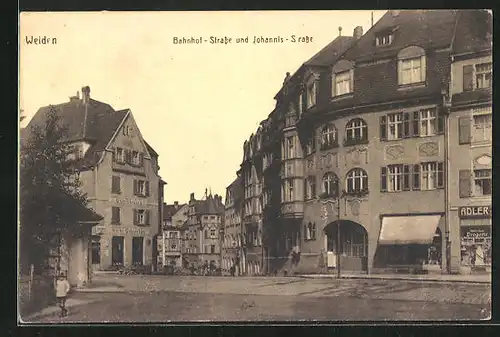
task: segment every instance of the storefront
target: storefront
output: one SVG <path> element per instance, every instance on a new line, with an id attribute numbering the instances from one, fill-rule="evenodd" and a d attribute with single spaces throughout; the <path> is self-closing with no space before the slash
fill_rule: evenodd
<path id="1" fill-rule="evenodd" d="M 460 235 L 461 267 L 470 268 L 471 272 L 491 272 L 491 249 L 492 239 L 491 206 L 468 206 L 459 208 L 460 228 Z"/>
<path id="2" fill-rule="evenodd" d="M 442 237 L 440 227 L 442 227 L 444 220 L 442 214 L 425 214 L 420 215 L 396 216 L 389 215 L 382 217 L 382 221 L 378 245 L 378 259 L 377 264 L 383 268 L 394 268 L 399 269 L 404 267 L 410 270 L 427 270 L 434 269 L 441 270 L 442 257 Z"/>

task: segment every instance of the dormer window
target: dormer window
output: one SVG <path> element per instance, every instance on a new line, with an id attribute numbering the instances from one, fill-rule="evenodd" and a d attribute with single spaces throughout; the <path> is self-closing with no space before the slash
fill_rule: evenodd
<path id="1" fill-rule="evenodd" d="M 313 79 L 307 84 L 306 91 L 307 89 L 306 95 L 307 93 L 307 108 L 310 108 L 316 105 L 317 95 L 317 84 L 315 80 Z"/>
<path id="2" fill-rule="evenodd" d="M 398 55 L 398 83 L 403 86 L 422 83 L 426 82 L 426 57 L 424 49 L 416 46 L 410 46 L 400 51 Z"/>
<path id="3" fill-rule="evenodd" d="M 376 46 L 380 46 L 389 45 L 391 44 L 394 38 L 394 35 L 391 31 L 390 33 L 382 34 L 377 36 L 375 42 Z"/>
<path id="4" fill-rule="evenodd" d="M 340 60 L 332 69 L 332 80 L 331 84 L 332 92 L 332 97 L 336 97 L 351 94 L 353 93 L 354 81 L 353 83 L 354 78 L 353 63 L 348 60 Z"/>

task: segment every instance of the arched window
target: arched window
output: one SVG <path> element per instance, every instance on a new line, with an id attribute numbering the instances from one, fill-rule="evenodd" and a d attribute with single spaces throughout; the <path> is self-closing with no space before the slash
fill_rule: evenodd
<path id="1" fill-rule="evenodd" d="M 329 197 L 338 195 L 338 180 L 337 176 L 333 173 L 332 172 L 328 172 L 323 176 L 322 183 L 322 191 L 325 196 L 329 196 Z"/>
<path id="2" fill-rule="evenodd" d="M 410 46 L 398 52 L 398 83 L 403 86 L 408 85 L 423 83 L 426 81 L 426 58 L 425 51 L 423 48 L 416 46 Z"/>
<path id="3" fill-rule="evenodd" d="M 346 182 L 346 193 L 352 193 L 363 192 L 368 190 L 368 178 L 367 174 L 363 169 L 359 168 L 354 168 L 348 172 Z"/>
<path id="4" fill-rule="evenodd" d="M 349 145 L 362 143 L 366 143 L 368 140 L 368 130 L 366 122 L 360 118 L 356 118 L 349 121 L 346 126 L 346 132 L 345 145 Z"/>
<path id="5" fill-rule="evenodd" d="M 327 124 L 322 128 L 321 133 L 321 149 L 325 149 L 330 148 L 336 145 L 337 143 L 337 131 L 334 125 L 332 124 Z"/>

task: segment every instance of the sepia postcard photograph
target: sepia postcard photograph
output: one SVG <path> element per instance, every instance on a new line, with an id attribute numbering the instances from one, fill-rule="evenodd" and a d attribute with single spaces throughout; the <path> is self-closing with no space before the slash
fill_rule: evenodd
<path id="1" fill-rule="evenodd" d="M 492 222 L 492 83 L 493 11 L 484 9 L 267 11 L 20 12 L 19 22 L 19 75 L 18 324 L 233 322 L 466 322 L 491 320 Z"/>

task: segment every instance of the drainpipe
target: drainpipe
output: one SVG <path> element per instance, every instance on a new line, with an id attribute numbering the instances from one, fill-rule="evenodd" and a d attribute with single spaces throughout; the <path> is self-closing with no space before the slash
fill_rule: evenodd
<path id="1" fill-rule="evenodd" d="M 450 264 L 451 260 L 450 221 L 450 207 L 449 203 L 450 197 L 450 180 L 449 167 L 450 169 L 449 160 L 449 119 L 451 104 L 450 96 L 449 92 L 449 88 L 443 88 L 441 92 L 442 96 L 442 106 L 444 117 L 444 160 L 445 192 L 444 200 L 445 210 L 445 247 L 446 271 L 449 275 L 451 272 L 451 268 Z"/>

